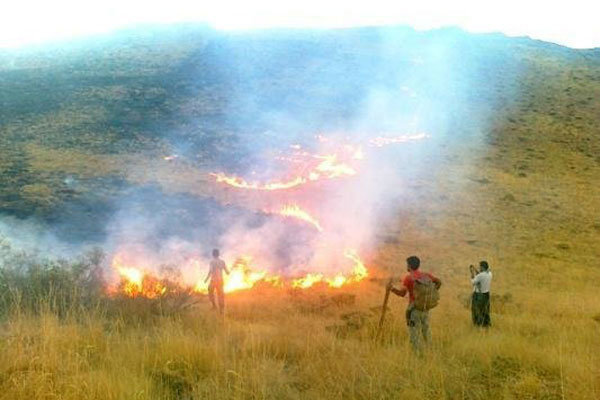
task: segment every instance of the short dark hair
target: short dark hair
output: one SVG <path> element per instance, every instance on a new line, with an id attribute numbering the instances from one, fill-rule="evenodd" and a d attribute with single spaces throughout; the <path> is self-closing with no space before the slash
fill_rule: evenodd
<path id="1" fill-rule="evenodd" d="M 411 270 L 416 270 L 419 268 L 420 264 L 420 259 L 416 256 L 411 256 L 406 259 L 407 264 Z"/>
<path id="2" fill-rule="evenodd" d="M 220 253 L 218 248 L 217 250 L 216 248 L 212 250 L 212 256 L 215 257 L 219 257 Z"/>
<path id="3" fill-rule="evenodd" d="M 481 260 L 479 264 L 482 270 L 486 271 L 490 268 L 489 267 L 488 263 L 489 262 Z"/>

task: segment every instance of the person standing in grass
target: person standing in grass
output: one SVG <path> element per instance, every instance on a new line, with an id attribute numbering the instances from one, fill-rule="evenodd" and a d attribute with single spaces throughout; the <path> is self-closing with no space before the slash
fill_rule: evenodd
<path id="1" fill-rule="evenodd" d="M 217 309 L 217 304 L 215 301 L 215 294 L 216 294 L 218 305 L 218 311 L 222 316 L 224 313 L 224 309 L 223 272 L 230 274 L 224 261 L 219 258 L 220 254 L 219 249 L 213 249 L 212 254 L 213 258 L 209 264 L 209 271 L 204 281 L 206 282 L 210 281 L 208 288 L 208 293 L 209 299 L 212 305 L 213 309 Z"/>
<path id="2" fill-rule="evenodd" d="M 485 261 L 480 261 L 480 272 L 472 265 L 470 266 L 471 280 L 473 287 L 473 291 L 471 304 L 472 320 L 474 325 L 480 327 L 487 327 L 491 326 L 490 307 L 490 289 L 492 277 L 492 273 L 489 269 L 489 264 Z"/>
<path id="3" fill-rule="evenodd" d="M 416 256 L 411 256 L 406 259 L 408 274 L 402 279 L 402 286 L 400 289 L 394 288 L 392 282 L 388 284 L 390 291 L 399 296 L 404 297 L 408 292 L 408 305 L 406 311 L 406 319 L 409 331 L 411 345 L 414 351 L 420 354 L 423 348 L 422 340 L 426 344 L 430 342 L 431 338 L 429 323 L 429 309 L 434 307 L 437 303 L 437 291 L 441 286 L 441 280 L 430 273 L 420 271 L 420 259 Z M 428 299 L 416 298 L 423 295 L 431 285 L 431 290 L 435 290 L 435 299 L 433 303 L 429 303 Z M 416 285 L 421 285 L 418 289 Z"/>

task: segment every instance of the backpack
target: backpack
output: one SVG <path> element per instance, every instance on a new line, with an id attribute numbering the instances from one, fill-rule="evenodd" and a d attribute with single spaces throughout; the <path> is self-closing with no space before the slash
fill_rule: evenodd
<path id="1" fill-rule="evenodd" d="M 439 299 L 439 294 L 437 288 L 435 284 L 430 277 L 425 275 L 425 276 L 420 277 L 414 281 L 413 293 L 415 298 L 414 303 L 414 308 L 420 311 L 427 311 L 437 306 Z"/>

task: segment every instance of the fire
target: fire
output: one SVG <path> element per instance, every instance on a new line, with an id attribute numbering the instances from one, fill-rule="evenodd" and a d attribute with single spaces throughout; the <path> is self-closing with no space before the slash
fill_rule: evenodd
<path id="1" fill-rule="evenodd" d="M 162 296 L 166 292 L 167 288 L 161 281 L 154 277 L 145 273 L 141 270 L 130 267 L 117 267 L 117 270 L 121 277 L 122 290 L 127 295 L 131 297 L 136 297 L 141 296 L 149 298 L 154 298 Z"/>
<path id="2" fill-rule="evenodd" d="M 289 181 L 261 184 L 257 182 L 249 182 L 242 178 L 234 176 L 228 176 L 223 173 L 211 173 L 211 176 L 215 177 L 217 183 L 223 183 L 238 188 L 256 190 L 263 190 L 268 191 L 284 189 L 289 189 L 300 185 L 306 183 L 306 179 L 301 177 L 297 177 Z"/>
<path id="3" fill-rule="evenodd" d="M 299 278 L 293 280 L 291 284 L 294 288 L 306 289 L 314 285 L 315 283 L 320 282 L 324 279 L 322 274 L 316 274 L 308 273 L 306 276 Z"/>
<path id="4" fill-rule="evenodd" d="M 369 145 L 377 147 L 381 147 L 392 144 L 403 143 L 425 139 L 428 136 L 424 133 L 417 133 L 419 134 L 397 136 L 395 137 L 384 137 L 382 136 L 374 138 L 369 141 Z"/>
<path id="5" fill-rule="evenodd" d="M 345 252 L 345 257 L 350 259 L 354 262 L 355 266 L 354 265 L 352 277 L 354 282 L 357 282 L 362 280 L 368 276 L 368 271 L 364 264 L 354 249 L 347 249 Z"/>
<path id="6" fill-rule="evenodd" d="M 326 280 L 329 286 L 336 288 L 338 288 L 344 285 L 349 280 L 344 276 L 345 275 L 339 274 L 331 278 Z"/>
<path id="7" fill-rule="evenodd" d="M 228 274 L 224 274 L 224 292 L 229 293 L 253 288 L 257 283 L 261 282 L 274 288 L 291 287 L 297 289 L 307 289 L 318 283 L 323 283 L 332 288 L 339 288 L 350 283 L 361 282 L 369 273 L 355 250 L 346 250 L 343 255 L 352 261 L 354 266 L 350 274 L 346 275 L 340 272 L 335 275 L 328 277 L 321 273 L 308 273 L 303 276 L 289 280 L 279 275 L 271 275 L 266 270 L 252 269 L 251 264 L 253 259 L 249 256 L 241 257 L 234 262 Z M 121 256 L 117 255 L 113 260 L 113 266 L 121 278 L 119 289 L 123 294 L 133 298 L 138 297 L 157 298 L 167 294 L 169 289 L 162 279 L 152 275 L 140 268 L 122 266 Z M 191 292 L 208 293 L 208 283 L 201 279 L 191 287 L 182 282 L 177 283 L 179 287 Z M 198 261 L 193 263 L 199 265 Z"/>
<path id="8" fill-rule="evenodd" d="M 224 284 L 223 288 L 225 293 L 229 293 L 234 291 L 248 289 L 252 288 L 258 281 L 267 281 L 267 271 L 253 271 L 250 266 L 252 258 L 248 256 L 238 258 L 229 271 L 229 274 L 225 274 L 224 279 Z M 198 281 L 193 290 L 200 293 L 208 293 L 208 283 L 203 280 Z M 277 284 L 276 279 L 272 278 L 268 279 L 268 283 Z"/>
<path id="9" fill-rule="evenodd" d="M 256 181 L 250 182 L 243 178 L 236 176 L 230 176 L 221 172 L 209 174 L 214 177 L 217 183 L 223 183 L 241 189 L 269 191 L 290 189 L 314 181 L 325 179 L 333 179 L 346 176 L 351 176 L 357 173 L 354 167 L 343 161 L 340 161 L 340 157 L 350 160 L 360 160 L 363 158 L 362 149 L 351 146 L 344 146 L 338 151 L 330 154 L 320 155 L 314 155 L 304 151 L 300 151 L 301 145 L 292 145 L 291 147 L 294 151 L 289 155 L 275 157 L 276 160 L 286 162 L 293 166 L 295 164 L 300 166 L 300 171 L 292 171 L 291 176 L 297 175 L 287 180 L 281 181 L 262 183 Z"/>
<path id="10" fill-rule="evenodd" d="M 333 154 L 334 155 L 320 156 L 316 157 L 324 160 L 318 164 L 314 171 L 309 174 L 310 180 L 316 180 L 322 177 L 330 179 L 336 178 L 342 176 L 351 176 L 356 174 L 356 171 L 351 167 L 346 164 L 340 163 L 337 162 L 337 155 Z"/>
<path id="11" fill-rule="evenodd" d="M 250 257 L 246 257 L 239 260 L 234 264 L 224 282 L 224 292 L 229 293 L 237 290 L 250 289 L 259 281 L 264 280 L 267 274 L 266 271 L 252 271 L 249 265 L 251 259 Z"/>
<path id="12" fill-rule="evenodd" d="M 268 192 L 272 191 L 296 189 L 284 195 L 271 194 L 267 213 L 280 215 L 286 218 L 293 218 L 309 224 L 319 232 L 324 232 L 323 226 L 336 226 L 333 222 L 328 224 L 329 213 L 321 209 L 318 219 L 308 210 L 302 208 L 294 202 L 316 205 L 324 204 L 320 199 L 312 196 L 310 192 L 301 192 L 298 187 L 313 182 L 353 177 L 359 173 L 363 160 L 378 148 L 394 144 L 421 140 L 428 137 L 424 132 L 415 134 L 376 137 L 364 142 L 359 142 L 346 136 L 343 143 L 331 137 L 316 136 L 320 151 L 317 155 L 306 150 L 299 144 L 292 144 L 289 149 L 275 154 L 275 159 L 284 165 L 282 179 L 263 182 L 257 181 L 249 181 L 244 178 L 219 172 L 211 173 L 216 182 L 240 189 Z M 239 257 L 232 265 L 229 274 L 223 275 L 224 291 L 228 293 L 251 289 L 260 283 L 278 288 L 289 287 L 296 289 L 307 289 L 317 284 L 335 288 L 362 281 L 368 276 L 368 271 L 356 250 L 349 248 L 342 253 L 346 261 L 346 268 L 331 271 L 332 266 L 311 265 L 309 271 L 302 276 L 287 276 L 274 273 L 264 266 L 258 268 L 252 267 L 252 258 L 248 256 Z M 193 270 L 203 274 L 200 280 L 196 273 L 185 282 L 160 273 L 151 273 L 157 269 L 150 267 L 149 263 L 138 264 L 134 261 L 123 262 L 122 254 L 116 254 L 112 266 L 120 278 L 118 290 L 128 296 L 137 297 L 157 298 L 166 294 L 173 290 L 186 290 L 190 292 L 207 293 L 209 284 L 203 281 L 208 263 L 202 268 L 203 261 L 196 259 L 190 264 Z M 325 244 L 319 247 L 327 251 L 339 251 L 338 246 Z M 166 161 L 173 161 L 179 158 L 176 154 L 162 157 Z M 322 234 L 317 237 L 322 241 L 327 240 L 328 235 Z M 338 235 L 343 234 L 343 230 L 338 229 L 331 234 Z M 321 259 L 333 259 L 330 254 L 325 257 L 315 257 Z M 330 192 L 323 189 L 323 196 L 329 196 Z M 299 195 L 298 199 L 291 199 L 292 195 Z M 298 266 L 290 266 L 291 271 Z"/>
<path id="13" fill-rule="evenodd" d="M 120 278 L 120 286 L 123 293 L 130 297 L 137 297 L 156 298 L 161 296 L 166 293 L 167 289 L 166 285 L 159 279 L 148 273 L 142 268 L 136 266 L 132 266 L 124 259 L 123 254 L 119 253 L 113 258 L 112 265 L 113 269 L 117 272 Z"/>
<path id="14" fill-rule="evenodd" d="M 134 296 L 142 291 L 143 285 L 143 275 L 142 271 L 134 268 L 129 268 L 125 267 L 123 268 L 119 268 L 118 271 L 120 273 L 123 280 L 123 289 L 128 295 Z"/>
<path id="15" fill-rule="evenodd" d="M 359 282 L 368 276 L 368 271 L 354 249 L 349 249 L 345 251 L 344 256 L 354 262 L 354 267 L 350 276 L 346 276 L 340 273 L 330 278 L 325 278 L 321 273 L 315 274 L 309 273 L 305 276 L 300 278 L 294 279 L 291 284 L 294 288 L 306 289 L 320 282 L 324 282 L 328 284 L 328 286 L 335 288 L 339 288 L 346 284 L 357 282 Z"/>
<path id="16" fill-rule="evenodd" d="M 255 182 L 248 182 L 243 178 L 235 176 L 228 176 L 222 172 L 209 174 L 214 177 L 217 183 L 224 183 L 231 186 L 242 189 L 269 191 L 290 189 L 307 183 L 311 181 L 316 181 L 322 179 L 332 179 L 345 176 L 351 176 L 356 174 L 356 170 L 347 164 L 338 162 L 338 156 L 334 154 L 322 156 L 314 156 L 311 158 L 322 160 L 303 176 L 297 176 L 287 181 L 263 183 Z M 359 152 L 355 154 L 356 159 L 362 158 L 362 154 Z"/>
<path id="17" fill-rule="evenodd" d="M 297 144 L 290 146 L 293 152 L 287 155 L 275 157 L 276 160 L 287 162 L 289 167 L 293 165 L 301 165 L 300 173 L 290 173 L 294 177 L 287 180 L 262 183 L 255 181 L 250 182 L 241 177 L 228 175 L 221 172 L 209 174 L 219 183 L 223 183 L 239 189 L 266 191 L 283 190 L 294 188 L 310 182 L 326 179 L 333 179 L 352 176 L 357 174 L 357 170 L 354 164 L 358 161 L 364 160 L 365 156 L 361 146 L 348 144 L 340 146 L 331 153 L 323 155 L 313 155 L 305 151 L 301 151 L 301 146 Z M 375 137 L 367 142 L 369 146 L 378 148 L 393 144 L 422 140 L 428 136 L 424 133 L 417 133 L 412 135 L 386 136 Z M 330 145 L 334 144 L 332 140 L 322 135 L 317 135 L 317 140 L 324 145 Z"/>
<path id="18" fill-rule="evenodd" d="M 283 206 L 279 213 L 280 215 L 288 217 L 296 218 L 307 222 L 315 227 L 319 232 L 324 231 L 319 222 L 319 221 L 312 216 L 306 211 L 302 209 L 297 205 L 289 205 Z"/>

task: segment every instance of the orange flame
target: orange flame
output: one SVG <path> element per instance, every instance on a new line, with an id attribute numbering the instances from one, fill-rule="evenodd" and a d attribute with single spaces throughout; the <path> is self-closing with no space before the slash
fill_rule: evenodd
<path id="1" fill-rule="evenodd" d="M 250 182 L 241 177 L 233 176 L 229 176 L 222 172 L 209 174 L 214 177 L 217 183 L 224 183 L 231 186 L 242 189 L 269 191 L 290 189 L 307 183 L 313 181 L 324 179 L 332 179 L 347 176 L 351 176 L 356 174 L 356 170 L 349 165 L 338 161 L 338 154 L 320 155 L 313 156 L 308 153 L 297 153 L 296 155 L 304 157 L 308 157 L 314 161 L 309 162 L 305 160 L 304 163 L 309 165 L 308 172 L 286 181 L 263 183 L 255 182 Z M 350 158 L 358 160 L 363 158 L 362 151 L 348 146 L 352 153 Z M 275 157 L 280 160 L 297 162 L 299 161 L 284 157 Z M 321 160 L 315 165 L 314 159 Z"/>
<path id="2" fill-rule="evenodd" d="M 306 276 L 299 278 L 293 280 L 291 284 L 294 288 L 306 289 L 314 285 L 315 283 L 320 282 L 324 279 L 322 274 L 316 274 L 308 273 Z"/>
<path id="3" fill-rule="evenodd" d="M 369 274 L 362 261 L 354 250 L 346 250 L 344 256 L 353 261 L 354 267 L 349 275 L 339 273 L 331 277 L 327 277 L 321 273 L 308 273 L 304 276 L 287 281 L 279 275 L 270 275 L 266 270 L 254 270 L 250 267 L 252 259 L 248 256 L 240 257 L 232 266 L 229 274 L 224 276 L 224 292 L 229 293 L 253 288 L 257 283 L 262 282 L 275 288 L 280 288 L 287 285 L 299 289 L 307 289 L 318 283 L 324 283 L 333 288 L 339 288 L 345 285 L 363 280 Z M 132 298 L 141 297 L 152 299 L 165 295 L 169 289 L 160 278 L 153 276 L 139 268 L 121 266 L 121 261 L 119 255 L 113 259 L 113 266 L 121 277 L 121 284 L 119 290 L 124 294 Z M 201 279 L 191 290 L 200 293 L 208 293 L 208 283 Z M 183 283 L 179 283 L 181 289 L 186 287 Z"/>
<path id="4" fill-rule="evenodd" d="M 112 266 L 120 276 L 120 283 L 122 292 L 129 297 L 136 297 L 141 296 L 149 298 L 154 298 L 159 297 L 166 293 L 167 288 L 160 280 L 149 274 L 140 268 L 130 266 L 126 266 L 121 254 L 117 254 L 113 259 Z"/>
<path id="5" fill-rule="evenodd" d="M 304 221 L 309 223 L 315 227 L 321 233 L 323 230 L 318 220 L 312 216 L 306 211 L 302 209 L 297 205 L 289 205 L 283 206 L 279 213 L 279 214 L 287 217 L 296 218 Z"/>
<path id="6" fill-rule="evenodd" d="M 142 292 L 143 286 L 143 275 L 142 271 L 134 268 L 123 267 L 118 269 L 119 274 L 120 273 L 122 281 L 123 287 L 124 292 L 129 295 L 133 297 Z"/>
<path id="7" fill-rule="evenodd" d="M 344 254 L 345 257 L 351 259 L 354 263 L 354 267 L 350 276 L 345 276 L 344 274 L 340 273 L 330 278 L 326 278 L 321 274 L 315 274 L 309 273 L 305 276 L 300 278 L 294 279 L 291 284 L 294 288 L 306 289 L 319 282 L 326 282 L 330 287 L 337 288 L 349 283 L 359 282 L 368 276 L 368 271 L 360 258 L 354 249 L 347 249 Z"/>
<path id="8" fill-rule="evenodd" d="M 117 267 L 117 270 L 121 277 L 121 282 L 123 293 L 130 297 L 136 297 L 141 296 L 149 298 L 156 298 L 165 294 L 167 289 L 165 285 L 161 281 L 154 277 L 145 273 L 138 269 L 130 267 Z"/>
<path id="9" fill-rule="evenodd" d="M 226 294 L 234 291 L 248 289 L 252 288 L 257 282 L 265 280 L 266 282 L 267 275 L 267 271 L 253 271 L 250 267 L 251 257 L 245 256 L 237 260 L 231 268 L 228 275 L 227 273 L 224 277 L 223 284 L 223 289 Z M 195 285 L 194 290 L 201 293 L 208 293 L 208 283 L 202 280 Z M 268 282 L 276 283 L 274 279 L 270 278 Z"/>
<path id="10" fill-rule="evenodd" d="M 305 178 L 297 177 L 295 179 L 285 182 L 274 182 L 265 184 L 261 184 L 257 182 L 248 182 L 242 178 L 234 176 L 228 176 L 223 173 L 211 173 L 210 175 L 216 178 L 216 183 L 224 183 L 237 188 L 256 190 L 263 190 L 267 191 L 285 189 L 289 189 L 307 182 Z"/>

